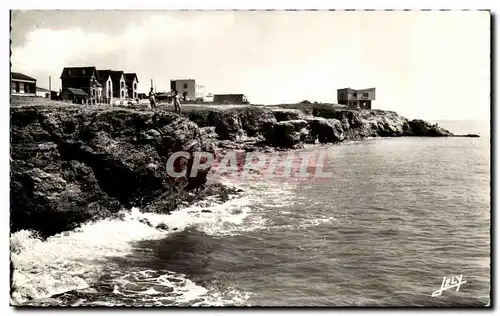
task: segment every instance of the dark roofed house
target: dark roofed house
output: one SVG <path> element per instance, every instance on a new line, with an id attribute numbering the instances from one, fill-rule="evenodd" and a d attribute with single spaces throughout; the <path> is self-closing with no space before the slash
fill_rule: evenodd
<path id="1" fill-rule="evenodd" d="M 113 79 L 112 81 L 113 74 L 113 70 L 97 70 L 100 79 L 99 80 L 103 87 L 103 94 L 102 92 L 103 102 L 110 104 L 113 98 Z"/>
<path id="2" fill-rule="evenodd" d="M 113 97 L 116 98 L 123 100 L 127 97 L 127 90 L 124 73 L 123 71 L 113 71 L 112 75 L 113 93 Z"/>
<path id="3" fill-rule="evenodd" d="M 84 104 L 88 101 L 89 97 L 89 96 L 86 92 L 81 89 L 77 88 L 67 88 L 67 87 L 62 89 L 60 96 L 61 100 L 66 101 L 70 101 L 74 103 L 83 104 Z"/>
<path id="4" fill-rule="evenodd" d="M 64 88 L 79 89 L 86 93 L 88 100 L 88 102 L 94 104 L 100 102 L 101 98 L 99 94 L 98 83 L 100 79 L 99 75 L 95 67 L 91 66 L 92 67 L 65 67 L 62 72 L 60 79 L 61 79 L 62 90 L 66 89 Z"/>
<path id="5" fill-rule="evenodd" d="M 28 76 L 24 74 L 15 72 L 11 72 L 11 96 L 25 96 L 36 97 L 36 79 Z"/>
<path id="6" fill-rule="evenodd" d="M 125 78 L 126 84 L 128 91 L 128 96 L 129 98 L 138 99 L 138 94 L 137 90 L 138 78 L 136 74 L 137 73 L 125 73 Z"/>

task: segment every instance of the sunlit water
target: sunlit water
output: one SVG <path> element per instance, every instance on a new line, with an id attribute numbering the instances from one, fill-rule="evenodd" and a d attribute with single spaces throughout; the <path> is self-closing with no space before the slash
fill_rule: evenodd
<path id="1" fill-rule="evenodd" d="M 399 306 L 486 305 L 490 297 L 490 172 L 488 123 L 441 122 L 443 126 L 457 133 L 479 133 L 483 138 L 404 138 L 378 139 L 324 147 L 311 147 L 303 151 L 328 150 L 328 162 L 323 170 L 333 172 L 333 177 L 326 181 L 283 179 L 225 179 L 244 189 L 244 194 L 220 206 L 211 202 L 183 209 L 168 215 L 144 214 L 134 208 L 123 220 L 108 220 L 87 224 L 77 230 L 54 236 L 42 242 L 33 233 L 22 231 L 11 235 L 12 259 L 14 266 L 12 304 L 24 304 L 206 306 L 248 305 L 253 306 Z M 443 277 L 459 276 L 466 281 L 458 290 L 448 290 L 438 297 L 431 297 L 432 292 L 440 289 Z M 168 225 L 168 230 L 155 229 L 160 222 Z"/>

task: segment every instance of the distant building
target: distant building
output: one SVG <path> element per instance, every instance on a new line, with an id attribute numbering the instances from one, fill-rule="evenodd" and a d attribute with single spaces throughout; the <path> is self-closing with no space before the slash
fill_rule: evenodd
<path id="1" fill-rule="evenodd" d="M 69 101 L 73 103 L 82 104 L 84 104 L 88 102 L 89 96 L 86 92 L 81 89 L 77 88 L 66 88 L 62 88 L 62 90 L 60 96 L 61 101 Z"/>
<path id="2" fill-rule="evenodd" d="M 125 78 L 125 82 L 127 89 L 128 93 L 128 97 L 134 99 L 138 99 L 138 90 L 137 92 L 138 78 L 136 74 L 137 73 L 126 73 L 124 74 Z"/>
<path id="3" fill-rule="evenodd" d="M 36 82 L 37 80 L 24 74 L 15 72 L 11 72 L 11 96 L 23 96 L 36 97 Z"/>
<path id="4" fill-rule="evenodd" d="M 125 80 L 125 76 L 123 71 L 113 71 L 112 75 L 113 89 L 113 98 L 119 99 L 122 101 L 128 97 L 128 92 Z"/>
<path id="5" fill-rule="evenodd" d="M 39 97 L 46 98 L 50 98 L 51 96 L 51 92 L 47 89 L 40 87 L 36 87 L 36 96 Z"/>
<path id="6" fill-rule="evenodd" d="M 137 98 L 137 84 L 138 80 L 135 73 L 129 73 L 125 74 L 123 71 L 105 70 L 98 70 L 92 66 L 90 67 L 65 67 L 61 75 L 62 89 L 66 88 L 79 89 L 83 91 L 87 94 L 87 100 L 89 103 L 125 104 L 126 98 Z M 126 81 L 128 77 L 130 82 L 128 88 Z"/>
<path id="7" fill-rule="evenodd" d="M 205 98 L 206 92 L 206 87 L 200 84 L 196 83 L 195 79 L 179 79 L 175 80 L 171 80 L 171 89 L 177 91 L 183 101 L 195 101 L 199 100 L 201 101 Z"/>
<path id="8" fill-rule="evenodd" d="M 345 88 L 343 89 L 337 89 L 337 100 L 339 104 L 346 105 L 353 108 L 366 109 L 372 109 L 372 103 L 375 99 L 375 88 L 357 90 L 349 88 Z"/>
<path id="9" fill-rule="evenodd" d="M 113 71 L 111 70 L 98 70 L 99 81 L 102 86 L 102 102 L 105 103 L 110 104 L 113 98 L 113 84 L 112 77 Z"/>
<path id="10" fill-rule="evenodd" d="M 249 104 L 248 100 L 246 96 L 242 94 L 215 94 L 214 97 L 214 103 L 230 104 Z"/>
<path id="11" fill-rule="evenodd" d="M 99 83 L 99 76 L 97 70 L 93 65 L 89 67 L 66 67 L 64 68 L 60 77 L 61 81 L 61 86 L 63 91 L 70 88 L 84 91 L 87 96 L 87 101 L 92 104 L 95 104 L 101 102 L 99 94 L 99 84 L 102 92 L 102 84 Z M 66 90 L 67 93 L 72 90 Z"/>
<path id="12" fill-rule="evenodd" d="M 203 99 L 203 102 L 210 102 L 208 103 L 214 102 L 214 95 L 210 93 L 207 93 Z"/>

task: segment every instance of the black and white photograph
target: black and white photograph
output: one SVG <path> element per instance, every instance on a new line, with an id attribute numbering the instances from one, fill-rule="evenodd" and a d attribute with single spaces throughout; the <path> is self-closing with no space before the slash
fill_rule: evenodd
<path id="1" fill-rule="evenodd" d="M 83 307 L 466 307 L 487 308 L 492 306 L 492 209 L 491 114 L 492 14 L 491 10 L 229 10 L 117 10 L 10 10 L 9 155 L 9 217 L 10 307 Z"/>

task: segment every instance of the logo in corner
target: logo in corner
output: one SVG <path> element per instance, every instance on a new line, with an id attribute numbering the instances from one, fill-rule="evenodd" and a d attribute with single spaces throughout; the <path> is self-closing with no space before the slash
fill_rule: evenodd
<path id="1" fill-rule="evenodd" d="M 454 276 L 449 278 L 447 277 L 443 277 L 441 288 L 438 290 L 433 292 L 431 296 L 434 297 L 439 296 L 441 295 L 443 291 L 454 288 L 456 287 L 456 291 L 458 292 L 460 287 L 460 285 L 464 284 L 467 282 L 464 280 L 462 281 L 463 274 L 459 275 L 461 276 Z"/>

